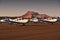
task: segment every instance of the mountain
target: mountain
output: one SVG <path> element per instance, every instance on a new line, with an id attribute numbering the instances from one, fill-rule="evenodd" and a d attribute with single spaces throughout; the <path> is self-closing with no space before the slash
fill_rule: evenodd
<path id="1" fill-rule="evenodd" d="M 38 18 L 42 18 L 47 17 L 45 18 L 50 18 L 52 17 L 45 14 L 41 14 L 37 15 Z"/>
<path id="2" fill-rule="evenodd" d="M 23 15 L 19 17 L 26 18 L 32 18 L 32 15 L 36 12 L 30 11 L 27 12 Z"/>
<path id="3" fill-rule="evenodd" d="M 45 14 L 40 14 L 37 12 L 31 11 L 26 12 L 24 15 L 20 16 L 20 18 L 33 18 L 31 17 L 35 18 L 38 17 L 39 18 L 43 18 L 45 17 L 48 18 L 52 17 Z"/>

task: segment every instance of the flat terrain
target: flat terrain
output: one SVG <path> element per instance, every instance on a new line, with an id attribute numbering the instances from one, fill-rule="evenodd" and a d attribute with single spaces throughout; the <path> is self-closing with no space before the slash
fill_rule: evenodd
<path id="1" fill-rule="evenodd" d="M 60 23 L 59 22 L 57 23 L 51 24 L 45 23 L 47 24 L 43 23 L 29 23 L 28 25 L 24 26 L 23 26 L 19 24 L 7 24 L 3 23 L 5 24 L 0 24 L 0 40 L 60 40 Z"/>

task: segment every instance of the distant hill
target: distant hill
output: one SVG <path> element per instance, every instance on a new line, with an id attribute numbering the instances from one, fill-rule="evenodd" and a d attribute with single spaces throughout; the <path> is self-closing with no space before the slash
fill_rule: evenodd
<path id="1" fill-rule="evenodd" d="M 24 15 L 20 16 L 20 18 L 32 18 L 32 17 L 34 18 L 39 17 L 37 18 L 42 18 L 47 17 L 45 18 L 50 18 L 51 16 L 44 14 L 40 14 L 37 12 L 31 11 L 26 12 Z"/>

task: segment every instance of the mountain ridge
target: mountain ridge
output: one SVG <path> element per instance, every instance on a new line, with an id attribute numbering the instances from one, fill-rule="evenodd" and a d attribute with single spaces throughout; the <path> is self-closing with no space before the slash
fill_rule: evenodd
<path id="1" fill-rule="evenodd" d="M 31 17 L 38 18 L 42 18 L 47 17 L 45 18 L 50 18 L 52 17 L 46 14 L 40 14 L 37 12 L 32 11 L 28 11 L 23 15 L 19 17 L 22 18 L 33 18 Z"/>

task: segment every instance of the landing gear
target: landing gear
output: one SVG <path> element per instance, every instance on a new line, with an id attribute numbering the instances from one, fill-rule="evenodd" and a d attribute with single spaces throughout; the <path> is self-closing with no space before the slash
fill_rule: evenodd
<path id="1" fill-rule="evenodd" d="M 56 22 L 51 22 L 49 23 L 54 24 Z"/>
<path id="2" fill-rule="evenodd" d="M 53 24 L 55 23 L 50 23 Z"/>
<path id="3" fill-rule="evenodd" d="M 27 23 L 23 23 L 23 26 L 27 25 L 25 24 Z"/>

